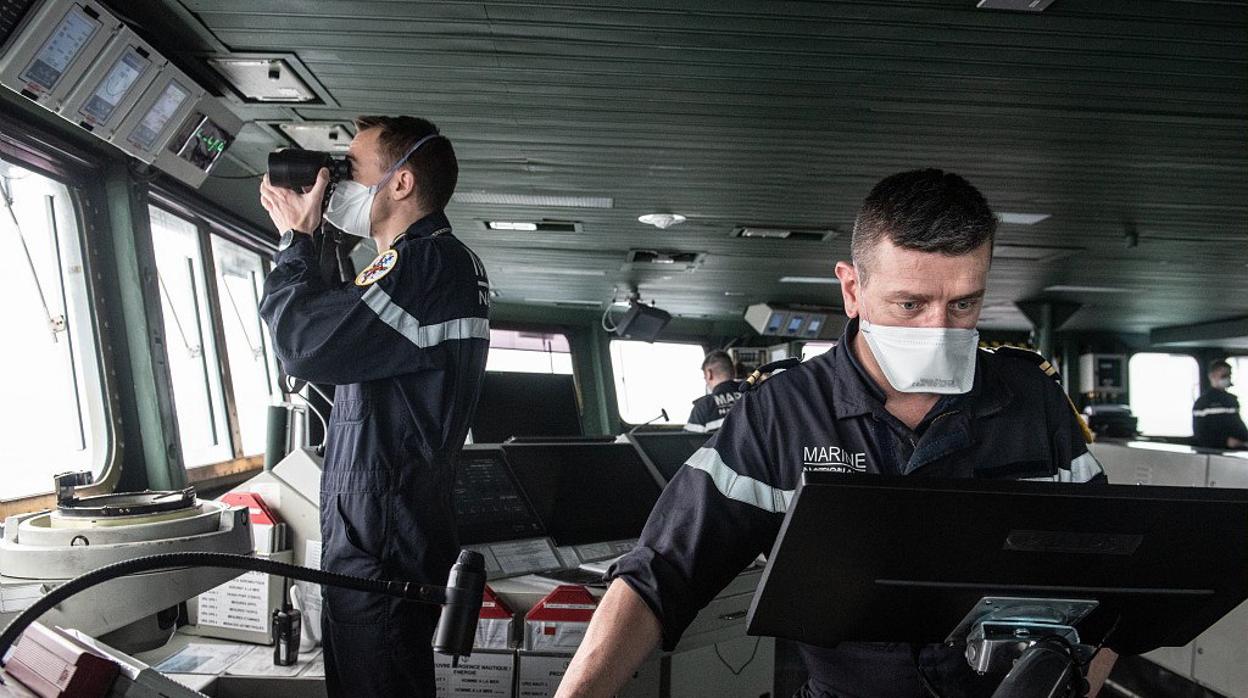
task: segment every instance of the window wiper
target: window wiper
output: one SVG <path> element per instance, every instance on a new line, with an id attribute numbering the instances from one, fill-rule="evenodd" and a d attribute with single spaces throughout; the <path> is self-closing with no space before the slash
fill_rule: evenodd
<path id="1" fill-rule="evenodd" d="M 234 314 L 240 325 L 246 343 L 251 351 L 254 360 L 260 360 L 264 356 L 263 347 L 253 343 L 250 334 L 247 330 L 247 324 L 242 317 L 237 303 L 226 279 L 226 275 L 222 273 L 221 280 L 221 284 L 230 302 Z"/>
<path id="2" fill-rule="evenodd" d="M 49 306 L 26 240 L 13 207 L 13 201 L 10 195 L 11 187 L 8 176 L 0 176 L 0 199 L 8 213 L 24 252 L 27 264 L 45 314 L 53 341 L 59 343 L 59 334 L 67 330 L 66 318 L 63 314 L 54 315 Z"/>
<path id="3" fill-rule="evenodd" d="M 190 358 L 199 358 L 202 352 L 202 346 L 194 345 L 188 340 L 184 330 L 171 295 L 167 289 L 162 275 L 158 271 L 157 275 L 160 288 L 169 306 L 170 313 L 173 318 L 176 327 Z"/>

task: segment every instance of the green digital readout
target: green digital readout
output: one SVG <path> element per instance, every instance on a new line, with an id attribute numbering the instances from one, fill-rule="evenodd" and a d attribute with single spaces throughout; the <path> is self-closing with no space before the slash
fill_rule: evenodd
<path id="1" fill-rule="evenodd" d="M 204 172 L 208 172 L 228 146 L 232 143 L 233 135 L 202 114 L 194 114 L 182 131 L 170 144 L 170 148 L 180 157 Z"/>

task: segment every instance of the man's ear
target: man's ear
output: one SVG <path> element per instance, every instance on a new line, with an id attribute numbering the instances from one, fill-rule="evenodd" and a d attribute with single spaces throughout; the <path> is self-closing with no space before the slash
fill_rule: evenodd
<path id="1" fill-rule="evenodd" d="M 843 299 L 843 303 L 847 317 L 852 318 L 857 317 L 859 313 L 861 284 L 858 271 L 852 263 L 840 261 L 835 266 L 835 273 L 839 281 Z"/>
<path id="2" fill-rule="evenodd" d="M 713 378 L 712 371 L 708 368 L 704 368 L 703 373 L 704 381 L 709 383 Z"/>
<path id="3" fill-rule="evenodd" d="M 405 167 L 398 169 L 391 180 L 390 191 L 394 200 L 402 200 L 416 195 L 416 175 L 409 169 Z"/>

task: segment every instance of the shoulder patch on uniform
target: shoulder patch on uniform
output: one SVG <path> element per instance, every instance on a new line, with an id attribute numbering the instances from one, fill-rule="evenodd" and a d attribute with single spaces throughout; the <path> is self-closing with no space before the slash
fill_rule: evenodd
<path id="1" fill-rule="evenodd" d="M 1022 360 L 1037 366 L 1047 375 L 1060 383 L 1061 378 L 1056 368 L 1042 355 L 1034 351 L 1018 347 L 1006 346 L 1002 346 L 994 348 L 992 353 L 1005 357 L 1010 357 Z"/>
<path id="2" fill-rule="evenodd" d="M 371 285 L 383 278 L 396 266 L 399 258 L 398 251 L 393 248 L 380 254 L 363 270 L 357 276 L 354 282 L 356 286 L 365 287 Z"/>

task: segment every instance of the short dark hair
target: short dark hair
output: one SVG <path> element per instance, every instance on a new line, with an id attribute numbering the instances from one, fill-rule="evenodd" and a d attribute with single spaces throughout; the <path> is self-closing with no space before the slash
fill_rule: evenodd
<path id="1" fill-rule="evenodd" d="M 450 140 L 444 136 L 429 141 L 409 157 L 403 167 L 409 170 L 417 177 L 418 199 L 424 208 L 434 211 L 444 210 L 456 188 L 458 173 L 458 163 Z M 426 119 L 407 116 L 359 116 L 354 120 L 357 132 L 373 128 L 380 128 L 379 143 L 381 152 L 389 161 L 387 167 L 391 166 L 421 139 L 427 136 L 440 133 L 436 125 Z"/>
<path id="2" fill-rule="evenodd" d="M 997 220 L 983 195 L 962 176 L 936 169 L 930 168 L 899 173 L 887 177 L 875 185 L 864 201 L 855 221 L 851 244 L 852 259 L 862 275 L 876 245 L 884 238 L 905 249 L 939 253 L 952 256 L 966 254 L 993 240 L 996 230 Z"/>
<path id="3" fill-rule="evenodd" d="M 1210 362 L 1208 365 L 1207 373 L 1212 373 L 1220 369 L 1224 368 L 1230 371 L 1232 368 L 1228 361 L 1222 359 L 1218 359 Z"/>
<path id="4" fill-rule="evenodd" d="M 702 364 L 702 370 L 710 369 L 714 374 L 719 375 L 726 376 L 730 378 L 734 377 L 734 363 L 731 357 L 727 352 L 720 350 L 710 352 L 706 355 Z"/>

